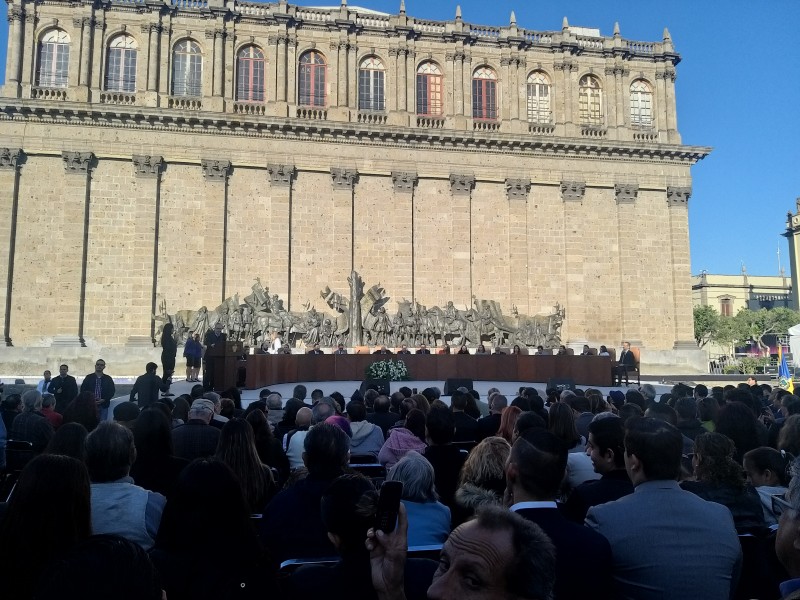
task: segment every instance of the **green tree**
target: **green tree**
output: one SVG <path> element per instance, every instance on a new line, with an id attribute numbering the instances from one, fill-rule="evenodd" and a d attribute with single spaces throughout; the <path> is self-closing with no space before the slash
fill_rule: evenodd
<path id="1" fill-rule="evenodd" d="M 774 334 L 785 334 L 790 327 L 800 323 L 800 313 L 790 309 L 781 307 L 769 310 L 763 308 L 757 311 L 743 308 L 731 319 L 731 333 L 732 341 L 744 342 L 749 339 L 755 340 L 762 354 L 769 349 L 762 339 L 767 335 Z"/>
<path id="2" fill-rule="evenodd" d="M 699 347 L 701 348 L 711 341 L 715 341 L 720 328 L 720 322 L 722 318 L 714 308 L 706 305 L 707 306 L 694 306 L 693 312 L 694 314 L 694 337 Z"/>

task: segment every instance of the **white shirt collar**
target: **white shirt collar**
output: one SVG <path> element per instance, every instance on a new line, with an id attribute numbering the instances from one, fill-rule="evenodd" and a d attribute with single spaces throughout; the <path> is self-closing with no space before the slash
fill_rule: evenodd
<path id="1" fill-rule="evenodd" d="M 518 502 L 511 506 L 509 510 L 513 512 L 520 510 L 527 509 L 550 508 L 557 508 L 557 505 L 555 501 L 528 501 L 526 502 Z"/>

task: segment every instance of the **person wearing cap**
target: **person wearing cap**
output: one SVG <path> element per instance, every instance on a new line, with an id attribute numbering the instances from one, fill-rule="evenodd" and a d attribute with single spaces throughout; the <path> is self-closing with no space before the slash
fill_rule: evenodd
<path id="1" fill-rule="evenodd" d="M 191 406 L 186 423 L 173 429 L 172 434 L 174 449 L 174 455 L 190 461 L 199 458 L 205 458 L 214 455 L 220 436 L 220 430 L 209 425 L 214 414 L 214 402 L 205 398 L 195 399 Z"/>

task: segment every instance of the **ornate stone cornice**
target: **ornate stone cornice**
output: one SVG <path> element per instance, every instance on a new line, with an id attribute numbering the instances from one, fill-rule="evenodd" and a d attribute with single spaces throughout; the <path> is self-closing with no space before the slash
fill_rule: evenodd
<path id="1" fill-rule="evenodd" d="M 391 174 L 393 184 L 396 192 L 412 192 L 418 180 L 418 176 L 416 172 L 399 172 L 393 171 Z"/>
<path id="2" fill-rule="evenodd" d="M 520 199 L 527 200 L 531 186 L 531 179 L 516 179 L 508 178 L 505 182 L 506 193 L 508 200 Z"/>
<path id="3" fill-rule="evenodd" d="M 159 178 L 164 166 L 163 156 L 141 155 L 133 155 L 132 159 L 134 168 L 135 176 L 143 178 Z"/>
<path id="4" fill-rule="evenodd" d="M 65 171 L 66 173 L 87 174 L 92 167 L 92 163 L 94 159 L 94 154 L 91 152 L 83 152 L 63 151 L 62 155 Z"/>
<path id="5" fill-rule="evenodd" d="M 21 8 L 17 7 L 13 7 L 8 13 L 7 18 L 9 23 L 17 21 L 22 21 L 24 17 L 24 14 Z"/>
<path id="6" fill-rule="evenodd" d="M 668 205 L 687 205 L 692 192 L 692 187 L 682 187 L 668 186 L 666 192 Z"/>
<path id="7" fill-rule="evenodd" d="M 201 159 L 201 165 L 204 178 L 208 181 L 224 181 L 230 176 L 231 170 L 231 163 L 229 160 L 207 159 Z"/>
<path id="8" fill-rule="evenodd" d="M 16 148 L 0 148 L 0 170 L 16 170 L 19 166 L 19 160 L 23 153 L 22 149 Z"/>
<path id="9" fill-rule="evenodd" d="M 29 12 L 26 12 L 24 18 L 26 23 L 37 24 L 39 20 L 37 15 Z"/>
<path id="10" fill-rule="evenodd" d="M 582 201 L 585 193 L 586 183 L 581 181 L 562 181 L 560 185 L 562 201 Z"/>
<path id="11" fill-rule="evenodd" d="M 272 164 L 268 164 L 267 169 L 270 175 L 272 185 L 278 187 L 291 187 L 292 181 L 295 175 L 296 170 L 294 165 Z"/>
<path id="12" fill-rule="evenodd" d="M 332 182 L 332 186 L 334 190 L 352 190 L 358 179 L 358 173 L 355 169 L 331 168 Z"/>
<path id="13" fill-rule="evenodd" d="M 625 203 L 631 203 L 635 202 L 638 196 L 638 191 L 639 187 L 638 184 L 620 183 L 615 185 L 615 196 L 618 204 Z"/>
<path id="14" fill-rule="evenodd" d="M 475 178 L 473 175 L 459 174 L 451 174 L 449 178 L 451 189 L 451 193 L 454 195 L 470 195 L 475 186 Z"/>

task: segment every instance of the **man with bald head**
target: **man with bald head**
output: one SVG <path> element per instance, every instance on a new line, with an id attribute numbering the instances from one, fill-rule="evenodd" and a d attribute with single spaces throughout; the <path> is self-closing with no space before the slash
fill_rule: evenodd
<path id="1" fill-rule="evenodd" d="M 303 466 L 303 461 L 302 457 L 304 440 L 312 423 L 313 415 L 312 410 L 307 407 L 303 407 L 298 410 L 295 420 L 295 429 L 289 432 L 284 436 L 283 443 L 283 448 L 289 461 L 290 469 L 294 470 Z"/>

